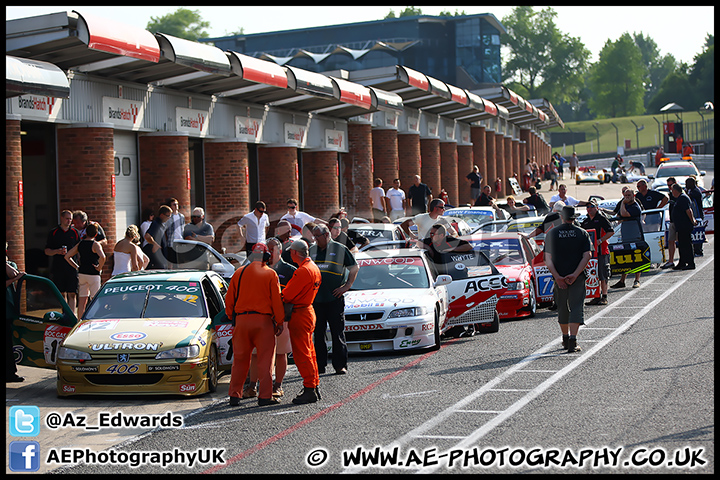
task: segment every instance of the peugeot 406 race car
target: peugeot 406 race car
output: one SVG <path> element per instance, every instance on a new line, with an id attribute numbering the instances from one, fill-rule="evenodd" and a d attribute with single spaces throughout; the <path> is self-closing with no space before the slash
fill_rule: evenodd
<path id="1" fill-rule="evenodd" d="M 90 394 L 104 395 L 145 394 L 167 394 L 192 395 L 215 391 L 220 367 L 218 337 L 213 321 L 227 322 L 224 307 L 225 282 L 218 273 L 191 271 L 148 271 L 117 275 L 103 285 L 78 322 L 54 286 L 47 278 L 29 276 L 22 279 L 16 294 L 17 312 L 13 322 L 13 339 L 16 362 L 26 365 L 57 369 L 57 392 L 59 396 Z"/>

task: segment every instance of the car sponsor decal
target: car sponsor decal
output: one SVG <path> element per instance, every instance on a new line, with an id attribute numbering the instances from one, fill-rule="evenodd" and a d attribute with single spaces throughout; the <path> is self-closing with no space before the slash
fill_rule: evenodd
<path id="1" fill-rule="evenodd" d="M 73 385 L 63 385 L 62 388 L 63 393 L 75 393 L 76 389 L 77 388 Z"/>
<path id="2" fill-rule="evenodd" d="M 148 365 L 147 367 L 147 371 L 150 372 L 159 372 L 172 371 L 176 371 L 180 370 L 180 366 L 178 365 Z"/>
<path id="3" fill-rule="evenodd" d="M 81 373 L 96 373 L 99 371 L 97 366 L 71 366 L 71 370 Z"/>
<path id="4" fill-rule="evenodd" d="M 173 328 L 187 328 L 188 324 L 188 321 L 172 320 L 148 320 L 144 322 L 143 326 L 148 327 Z"/>
<path id="5" fill-rule="evenodd" d="M 361 267 L 365 266 L 382 265 L 423 265 L 422 258 L 418 257 L 386 257 L 388 258 L 383 258 L 361 259 L 357 261 L 358 265 Z"/>
<path id="6" fill-rule="evenodd" d="M 651 266 L 650 253 L 649 245 L 643 241 L 636 242 L 610 245 L 610 262 L 612 275 L 625 273 L 630 274 L 649 270 Z"/>
<path id="7" fill-rule="evenodd" d="M 117 364 L 106 367 L 105 372 L 111 374 L 133 374 L 137 373 L 140 369 L 140 364 L 134 364 L 130 365 L 128 364 Z"/>
<path id="8" fill-rule="evenodd" d="M 114 334 L 109 337 L 111 340 L 123 342 L 134 341 L 143 339 L 147 336 L 145 333 L 139 332 L 119 332 Z"/>
<path id="9" fill-rule="evenodd" d="M 77 328 L 76 333 L 85 332 L 95 331 L 114 330 L 117 326 L 120 320 L 92 320 L 82 324 Z"/>
<path id="10" fill-rule="evenodd" d="M 55 365 L 58 349 L 60 344 L 70 331 L 70 327 L 65 327 L 57 325 L 48 325 L 44 331 L 43 338 L 43 353 L 46 364 Z"/>
<path id="11" fill-rule="evenodd" d="M 89 347 L 92 351 L 117 350 L 135 350 L 158 351 L 163 344 L 162 342 L 160 343 L 110 343 L 90 344 Z"/>
<path id="12" fill-rule="evenodd" d="M 196 389 L 196 384 L 192 383 L 194 384 L 184 384 L 179 386 L 179 390 L 181 393 L 194 392 Z"/>
<path id="13" fill-rule="evenodd" d="M 101 294 L 104 295 L 117 294 L 142 291 L 150 290 L 165 293 L 197 293 L 200 289 L 196 282 L 188 282 L 187 284 L 171 283 L 152 284 L 148 283 L 142 283 L 127 285 L 121 285 L 115 286 L 109 285 L 102 289 Z"/>

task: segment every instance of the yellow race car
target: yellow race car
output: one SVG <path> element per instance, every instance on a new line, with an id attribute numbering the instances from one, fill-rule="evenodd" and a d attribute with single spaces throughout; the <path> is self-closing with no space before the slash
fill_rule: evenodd
<path id="1" fill-rule="evenodd" d="M 16 363 L 57 369 L 57 396 L 82 395 L 133 395 L 156 394 L 196 395 L 217 390 L 219 371 L 231 367 L 231 345 L 232 327 L 224 312 L 225 281 L 215 272 L 186 270 L 134 272 L 115 276 L 103 285 L 79 321 L 72 314 L 52 283 L 46 278 L 27 275 L 20 284 L 16 293 L 17 314 L 13 321 L 13 340 Z"/>

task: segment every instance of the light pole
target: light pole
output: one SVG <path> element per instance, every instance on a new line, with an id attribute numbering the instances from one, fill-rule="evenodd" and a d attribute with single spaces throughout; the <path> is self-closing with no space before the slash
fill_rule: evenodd
<path id="1" fill-rule="evenodd" d="M 639 131 L 643 130 L 644 129 L 644 125 L 638 126 L 631 118 L 631 123 L 635 126 L 636 132 L 636 148 L 639 149 Z"/>
<path id="2" fill-rule="evenodd" d="M 619 132 L 617 126 L 612 122 L 610 122 L 613 127 L 615 128 L 616 132 L 616 151 L 619 144 Z"/>
<path id="3" fill-rule="evenodd" d="M 600 146 L 600 136 L 598 128 L 597 129 L 598 122 L 596 122 L 593 124 L 593 128 L 595 129 L 597 137 L 598 149 L 598 153 L 601 151 Z"/>

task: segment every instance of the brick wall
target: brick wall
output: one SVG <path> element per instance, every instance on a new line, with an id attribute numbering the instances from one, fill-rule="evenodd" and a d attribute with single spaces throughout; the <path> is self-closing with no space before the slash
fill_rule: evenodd
<path id="1" fill-rule="evenodd" d="M 24 231 L 24 215 L 23 208 L 19 204 L 19 183 L 23 178 L 20 127 L 20 120 L 6 119 L 6 240 L 9 245 L 7 253 L 8 257 L 17 264 L 20 271 L 25 271 L 26 267 L 25 260 Z"/>
<path id="2" fill-rule="evenodd" d="M 458 205 L 458 154 L 456 142 L 440 142 L 441 168 L 441 186 L 448 194 L 448 200 L 451 205 Z M 437 195 L 439 197 L 439 190 Z"/>
<path id="3" fill-rule="evenodd" d="M 259 178 L 259 199 L 267 205 L 267 213 L 271 221 L 275 221 L 287 212 L 287 199 L 292 198 L 299 199 L 299 184 L 296 175 L 298 165 L 297 148 L 293 146 L 282 146 L 278 147 L 262 146 L 258 148 Z M 300 210 L 306 209 L 301 201 Z"/>
<path id="4" fill-rule="evenodd" d="M 471 141 L 473 145 L 473 164 L 478 166 L 480 174 L 482 175 L 481 186 L 488 182 L 487 140 L 486 130 L 485 126 L 471 126 Z"/>
<path id="5" fill-rule="evenodd" d="M 421 171 L 421 181 L 429 186 L 432 191 L 433 199 L 438 196 L 441 188 L 440 143 L 439 139 L 435 138 L 420 139 L 421 156 L 422 160 Z"/>
<path id="6" fill-rule="evenodd" d="M 401 188 L 407 193 L 407 189 L 414 183 L 415 175 L 421 175 L 421 162 L 420 135 L 411 133 L 398 134 L 399 175 L 395 178 L 400 178 L 401 184 Z M 386 190 L 392 186 L 392 179 L 383 179 L 385 182 L 384 187 Z"/>
<path id="7" fill-rule="evenodd" d="M 342 166 L 343 195 L 341 205 L 345 206 L 350 218 L 357 216 L 371 219 L 371 206 L 368 192 L 373 188 L 372 155 L 372 129 L 370 124 L 358 123 L 348 123 L 348 154 L 340 154 Z"/>
<path id="8" fill-rule="evenodd" d="M 481 183 L 481 188 L 485 185 L 490 185 L 494 193 L 494 183 L 497 176 L 496 163 L 496 152 L 495 131 L 486 129 L 485 133 L 486 159 L 486 171 L 483 175 L 484 179 Z"/>
<path id="9" fill-rule="evenodd" d="M 114 133 L 112 127 L 77 124 L 71 127 L 57 128 L 57 142 L 59 197 L 59 211 L 66 209 L 74 211 L 79 210 L 86 212 L 89 220 L 98 222 L 105 232 L 107 239 L 104 251 L 108 259 L 103 269 L 102 282 L 108 280 L 111 276 L 113 265 L 111 254 L 117 241 L 116 234 L 116 207 L 111 185 L 114 172 Z"/>
<path id="10" fill-rule="evenodd" d="M 505 173 L 505 153 L 504 134 L 496 132 L 495 137 L 495 148 L 496 152 L 495 159 L 496 176 L 492 177 L 492 190 L 494 198 L 500 198 L 504 196 L 504 185 L 506 176 Z M 498 192 L 495 185 L 497 177 L 501 177 L 501 190 Z"/>
<path id="11" fill-rule="evenodd" d="M 139 136 L 139 156 L 141 187 L 141 205 L 145 208 L 151 208 L 155 211 L 171 197 L 178 200 L 181 212 L 189 222 L 192 207 L 190 203 L 190 190 L 188 189 L 187 172 L 190 167 L 189 163 L 188 138 L 187 134 L 149 134 Z"/>
<path id="12" fill-rule="evenodd" d="M 338 153 L 334 151 L 303 152 L 303 169 L 304 211 L 319 218 L 327 220 L 339 210 L 339 196 Z"/>
<path id="13" fill-rule="evenodd" d="M 220 142 L 206 141 L 204 145 L 205 165 L 205 190 L 207 203 L 204 207 L 206 212 L 206 221 L 213 225 L 216 237 L 212 247 L 221 252 L 223 247 L 229 252 L 234 253 L 239 252 L 242 246 L 236 225 L 240 218 L 250 211 L 250 178 L 246 175 L 248 167 L 248 147 L 246 142 Z"/>
<path id="14" fill-rule="evenodd" d="M 458 161 L 458 204 L 463 205 L 467 203 L 473 204 L 475 200 L 471 194 L 470 183 L 465 176 L 473 170 L 474 161 L 473 150 L 475 145 L 457 145 Z"/>
<path id="15" fill-rule="evenodd" d="M 387 189 L 392 185 L 392 179 L 399 177 L 398 137 L 396 129 L 372 129 L 372 150 L 373 166 L 374 170 L 373 175 L 382 179 Z"/>

